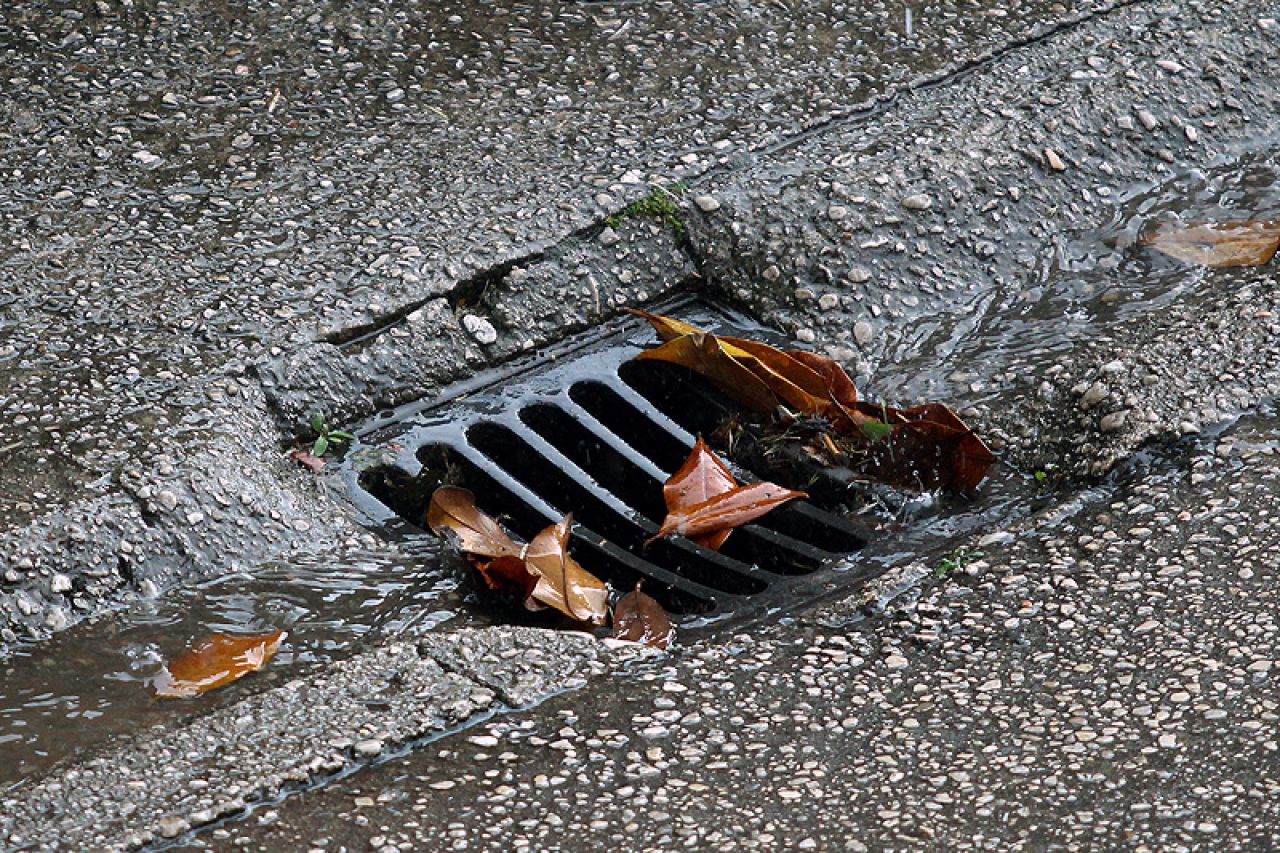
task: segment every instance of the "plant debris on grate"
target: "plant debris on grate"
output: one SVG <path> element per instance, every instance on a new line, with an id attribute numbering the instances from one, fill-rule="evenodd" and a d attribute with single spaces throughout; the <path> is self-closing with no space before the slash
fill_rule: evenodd
<path id="1" fill-rule="evenodd" d="M 624 317 L 491 382 L 436 401 L 396 412 L 362 429 L 360 445 L 343 466 L 356 505 L 374 522 L 403 537 L 429 536 L 422 521 L 433 491 L 445 482 L 473 490 L 479 508 L 530 534 L 573 513 L 571 552 L 583 567 L 621 592 L 638 583 L 687 627 L 784 609 L 825 590 L 815 579 L 837 580 L 841 589 L 863 582 L 879 572 L 877 565 L 860 565 L 855 554 L 868 543 L 867 529 L 805 500 L 790 503 L 737 530 L 718 552 L 681 537 L 645 542 L 655 535 L 664 517 L 663 484 L 688 456 L 698 435 L 710 438 L 742 414 L 738 406 L 687 370 L 660 362 L 630 360 L 655 340 L 650 327 Z M 666 310 L 702 327 L 727 334 L 777 337 L 740 316 L 699 301 L 687 300 Z M 817 484 L 814 466 L 752 471 L 719 448 L 742 484 L 766 479 L 816 495 L 841 490 L 847 483 Z"/>

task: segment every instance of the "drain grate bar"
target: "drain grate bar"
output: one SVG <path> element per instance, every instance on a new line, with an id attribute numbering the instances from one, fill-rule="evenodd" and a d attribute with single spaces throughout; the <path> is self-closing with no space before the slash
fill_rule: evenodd
<path id="1" fill-rule="evenodd" d="M 688 456 L 698 434 L 709 435 L 738 409 L 732 402 L 679 367 L 632 359 L 648 335 L 632 327 L 592 347 L 574 347 L 572 358 L 543 364 L 499 393 L 462 397 L 367 430 L 371 438 L 394 450 L 395 460 L 359 472 L 354 481 L 384 509 L 370 514 L 381 519 L 390 508 L 410 535 L 419 535 L 429 493 L 441 482 L 461 482 L 476 493 L 480 508 L 505 518 L 526 536 L 572 511 L 574 555 L 584 567 L 623 590 L 639 581 L 671 612 L 696 616 L 706 623 L 768 606 L 765 593 L 781 595 L 838 564 L 852 580 L 872 573 L 873 567 L 854 568 L 848 557 L 866 546 L 866 530 L 809 502 L 793 502 L 735 530 L 718 552 L 679 536 L 646 544 L 666 514 L 661 486 Z M 756 482 L 763 478 L 726 460 L 741 483 Z"/>

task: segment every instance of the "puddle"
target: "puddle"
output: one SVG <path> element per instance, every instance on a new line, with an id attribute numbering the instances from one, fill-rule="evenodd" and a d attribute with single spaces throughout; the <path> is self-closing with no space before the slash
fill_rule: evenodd
<path id="1" fill-rule="evenodd" d="M 465 606 L 456 579 L 439 569 L 439 561 L 425 553 L 418 559 L 372 553 L 343 555 L 341 564 L 317 555 L 175 591 L 161 601 L 143 603 L 63 632 L 37 649 L 18 653 L 0 665 L 0 791 L 29 775 L 118 734 L 190 717 L 353 653 L 360 643 L 406 630 L 484 624 L 483 617 Z M 256 633 L 288 629 L 288 639 L 267 669 L 192 701 L 153 701 L 148 683 L 163 661 L 208 633 Z"/>

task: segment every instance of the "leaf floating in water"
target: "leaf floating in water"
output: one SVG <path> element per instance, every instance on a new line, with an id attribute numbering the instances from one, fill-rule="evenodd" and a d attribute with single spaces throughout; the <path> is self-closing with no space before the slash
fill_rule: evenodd
<path id="1" fill-rule="evenodd" d="M 664 499 L 669 513 L 680 512 L 736 488 L 738 484 L 724 463 L 713 454 L 700 436 L 692 452 L 683 465 L 664 485 Z M 711 550 L 718 550 L 731 533 L 731 528 L 694 539 L 698 544 Z"/>
<path id="2" fill-rule="evenodd" d="M 762 482 L 733 489 L 683 510 L 668 513 L 660 529 L 650 541 L 677 535 L 693 539 L 737 527 L 759 518 L 779 506 L 790 501 L 807 497 L 807 493 L 790 490 L 772 483 Z"/>
<path id="3" fill-rule="evenodd" d="M 191 698 L 235 681 L 252 672 L 262 669 L 272 658 L 287 635 L 283 630 L 272 634 L 252 636 L 211 635 L 170 661 L 154 682 L 156 696 L 160 698 Z"/>
<path id="4" fill-rule="evenodd" d="M 1270 262 L 1280 248 L 1280 221 L 1236 221 L 1232 222 L 1183 224 L 1175 223 L 1162 223 L 1141 239 L 1141 243 L 1183 262 L 1211 267 L 1261 266 Z"/>
<path id="5" fill-rule="evenodd" d="M 638 583 L 636 588 L 619 601 L 614 613 L 614 638 L 650 645 L 663 650 L 670 645 L 673 635 L 673 629 L 667 613 L 657 601 L 642 591 Z"/>

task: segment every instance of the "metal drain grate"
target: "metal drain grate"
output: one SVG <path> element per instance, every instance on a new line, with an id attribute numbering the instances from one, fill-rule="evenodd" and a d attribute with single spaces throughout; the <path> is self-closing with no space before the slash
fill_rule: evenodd
<path id="1" fill-rule="evenodd" d="M 420 527 L 430 494 L 442 481 L 461 482 L 476 493 L 478 505 L 527 537 L 568 512 L 574 513 L 573 550 L 580 564 L 619 589 L 629 589 L 638 581 L 672 613 L 690 616 L 687 625 L 789 607 L 803 587 L 817 593 L 812 578 L 840 576 L 841 588 L 877 573 L 850 558 L 867 543 L 867 530 L 808 502 L 793 502 L 736 531 L 718 553 L 681 538 L 655 541 L 646 551 L 642 547 L 665 515 L 661 486 L 686 458 L 698 434 L 708 435 L 739 409 L 705 382 L 672 365 L 629 360 L 653 340 L 650 330 L 634 321 L 621 321 L 587 339 L 576 341 L 519 372 L 431 404 L 393 413 L 361 430 L 362 446 L 348 458 L 345 471 L 354 501 L 373 521 L 407 537 L 428 535 Z M 734 335 L 764 337 L 769 333 L 735 315 L 699 302 L 689 302 L 664 309 L 705 328 Z M 727 460 L 741 483 L 762 479 Z M 768 476 L 788 487 L 808 486 Z"/>

